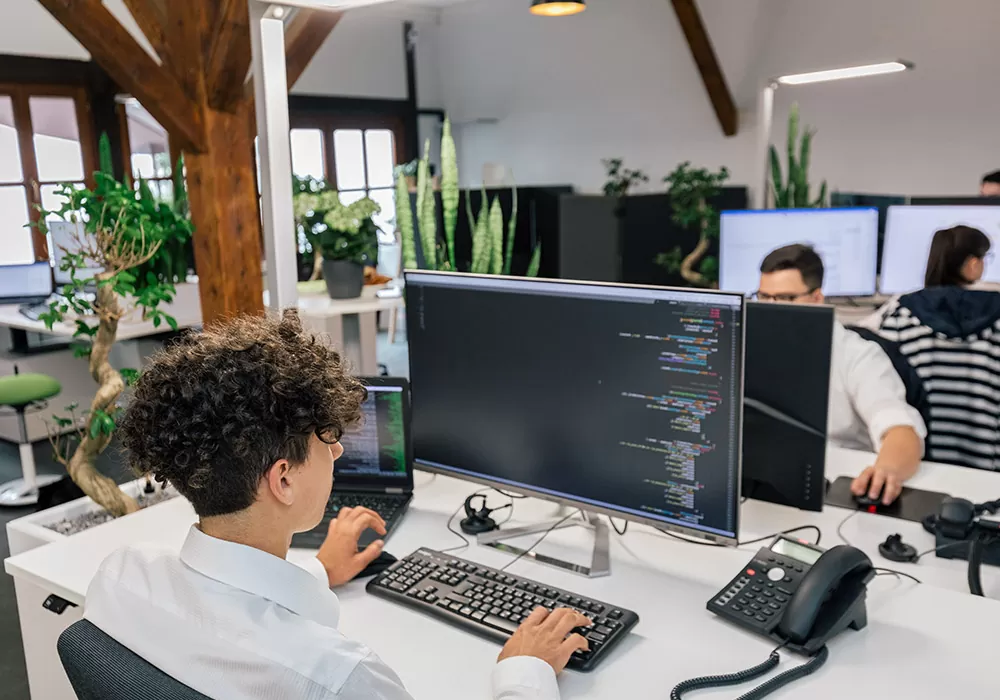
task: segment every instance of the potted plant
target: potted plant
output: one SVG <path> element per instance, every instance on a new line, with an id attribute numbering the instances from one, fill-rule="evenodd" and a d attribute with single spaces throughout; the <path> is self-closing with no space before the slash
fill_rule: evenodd
<path id="1" fill-rule="evenodd" d="M 774 145 L 769 148 L 771 171 L 769 184 L 771 197 L 774 208 L 778 209 L 791 208 L 826 208 L 827 192 L 827 182 L 823 181 L 816 199 L 810 199 L 810 187 L 808 177 L 812 141 L 815 131 L 806 127 L 799 141 L 799 131 L 800 117 L 798 103 L 791 105 L 788 122 L 787 145 L 787 181 L 784 180 L 779 154 Z"/>
<path id="2" fill-rule="evenodd" d="M 325 227 L 318 235 L 318 242 L 323 259 L 322 266 L 323 275 L 330 298 L 337 299 L 355 298 L 361 295 L 364 282 L 364 265 L 375 265 L 377 257 L 377 227 L 371 217 L 381 211 L 378 204 L 366 197 L 347 205 L 341 204 L 338 193 L 330 191 L 323 194 L 321 205 L 327 210 L 323 220 Z"/>
<path id="3" fill-rule="evenodd" d="M 728 168 L 722 167 L 716 173 L 703 168 L 692 168 L 690 162 L 683 162 L 663 180 L 668 186 L 673 222 L 684 229 L 695 228 L 700 234 L 695 248 L 685 254 L 679 246 L 670 251 L 657 256 L 656 262 L 672 272 L 679 270 L 680 274 L 688 284 L 698 287 L 718 287 L 719 263 L 717 257 L 708 255 L 712 240 L 719 238 L 720 214 L 709 202 L 719 194 L 721 186 L 729 177 Z"/>
<path id="4" fill-rule="evenodd" d="M 191 239 L 192 226 L 186 218 L 165 204 L 153 201 L 149 188 L 141 182 L 136 189 L 114 179 L 111 168 L 110 149 L 106 135 L 101 138 L 101 169 L 94 174 L 95 189 L 77 189 L 73 183 L 59 185 L 56 194 L 65 200 L 58 211 L 43 211 L 38 225 L 44 230 L 49 215 L 75 224 L 72 244 L 63 248 L 61 270 L 70 273 L 71 283 L 61 288 L 60 295 L 40 317 L 49 327 L 65 320 L 76 323 L 77 356 L 88 358 L 90 372 L 98 388 L 88 408 L 69 407 L 69 416 L 54 416 L 50 432 L 56 459 L 64 464 L 70 477 L 86 495 L 116 518 L 139 509 L 136 499 L 122 491 L 115 482 L 95 469 L 95 459 L 110 444 L 120 409 L 119 401 L 126 386 L 139 375 L 136 369 L 117 369 L 108 361 L 120 320 L 137 308 L 157 327 L 164 323 L 176 330 L 176 321 L 158 307 L 172 300 L 177 266 L 157 255 Z"/>

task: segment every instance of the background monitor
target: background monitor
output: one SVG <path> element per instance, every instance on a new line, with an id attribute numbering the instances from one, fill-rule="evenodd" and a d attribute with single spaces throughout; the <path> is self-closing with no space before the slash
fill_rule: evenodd
<path id="1" fill-rule="evenodd" d="M 939 230 L 961 224 L 971 226 L 981 230 L 991 239 L 994 251 L 1000 243 L 1000 208 L 993 206 L 893 206 L 889 211 L 879 290 L 886 295 L 903 294 L 923 288 L 929 250 L 934 234 Z M 992 282 L 1000 282 L 1000 266 L 987 264 L 983 279 Z"/>
<path id="2" fill-rule="evenodd" d="M 613 516 L 733 544 L 738 534 L 744 299 L 740 294 L 649 287 L 422 272 L 406 272 L 407 316 L 415 462 L 423 468 Z"/>
<path id="3" fill-rule="evenodd" d="M 773 250 L 790 244 L 799 243 L 812 245 L 823 258 L 825 269 L 824 293 L 828 296 L 864 296 L 874 294 L 876 287 L 878 228 L 878 210 L 874 208 L 852 208 L 848 209 L 823 209 L 728 211 L 721 214 L 720 249 L 720 287 L 725 290 L 750 294 L 759 288 L 760 263 Z"/>
<path id="4" fill-rule="evenodd" d="M 970 196 L 961 197 L 951 196 L 925 196 L 921 197 L 911 197 L 908 203 L 912 205 L 953 206 L 1000 206 L 1000 197 Z"/>
<path id="5" fill-rule="evenodd" d="M 880 269 L 884 242 L 884 237 L 888 208 L 893 205 L 901 205 L 909 203 L 909 198 L 902 195 L 889 195 L 857 193 L 833 192 L 830 196 L 830 206 L 835 208 L 854 207 L 875 207 L 878 211 L 878 241 L 876 269 Z"/>
<path id="6" fill-rule="evenodd" d="M 825 489 L 824 477 L 834 310 L 828 306 L 794 304 L 750 303 L 747 307 L 742 493 L 746 497 L 813 511 L 822 511 Z"/>
<path id="7" fill-rule="evenodd" d="M 0 303 L 8 304 L 46 299 L 53 291 L 52 271 L 50 264 L 46 261 L 29 264 L 0 266 Z"/>
<path id="8" fill-rule="evenodd" d="M 49 233 L 49 249 L 54 269 L 53 273 L 56 285 L 66 285 L 72 283 L 72 275 L 67 271 L 61 269 L 63 260 L 68 252 L 74 253 L 79 251 L 79 242 L 85 235 L 83 230 L 84 224 L 80 222 L 50 221 L 47 225 Z M 79 280 L 85 281 L 92 286 L 94 277 L 104 269 L 94 263 L 90 266 L 77 269 L 76 275 Z"/>

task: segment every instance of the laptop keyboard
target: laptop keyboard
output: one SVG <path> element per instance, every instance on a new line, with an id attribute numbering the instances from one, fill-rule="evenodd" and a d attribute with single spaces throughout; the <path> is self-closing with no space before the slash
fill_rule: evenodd
<path id="1" fill-rule="evenodd" d="M 348 493 L 340 493 L 334 492 L 327 504 L 325 522 L 337 517 L 341 508 L 346 507 L 363 507 L 375 511 L 388 523 L 395 517 L 406 501 L 406 496 L 399 495 Z"/>

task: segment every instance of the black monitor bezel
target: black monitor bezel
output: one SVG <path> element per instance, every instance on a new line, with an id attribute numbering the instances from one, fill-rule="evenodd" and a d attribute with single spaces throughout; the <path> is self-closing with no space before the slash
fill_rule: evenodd
<path id="1" fill-rule="evenodd" d="M 412 283 L 415 277 L 459 278 L 465 281 L 478 279 L 581 286 L 622 288 L 729 297 L 739 300 L 739 310 L 741 321 L 739 348 L 740 367 L 736 406 L 736 464 L 733 494 L 734 531 L 732 536 L 707 531 L 672 521 L 638 515 L 634 513 L 576 498 L 568 494 L 556 494 L 518 482 L 509 482 L 487 476 L 467 473 L 454 466 L 442 465 L 422 459 L 414 454 L 415 468 L 526 496 L 533 497 L 595 513 L 626 520 L 663 530 L 731 546 L 737 546 L 740 529 L 741 511 L 743 412 L 742 400 L 744 388 L 746 314 L 747 300 L 742 294 L 710 289 L 694 289 L 607 282 L 519 277 L 419 270 L 405 270 L 404 275 L 408 309 L 416 308 L 410 299 L 411 290 L 420 285 Z M 412 315 L 407 314 L 407 324 Z"/>

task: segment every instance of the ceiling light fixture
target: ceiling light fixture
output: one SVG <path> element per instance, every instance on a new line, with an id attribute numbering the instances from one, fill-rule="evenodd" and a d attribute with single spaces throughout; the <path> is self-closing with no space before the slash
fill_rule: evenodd
<path id="1" fill-rule="evenodd" d="M 895 61 L 813 72 L 782 76 L 777 78 L 776 82 L 782 85 L 800 85 L 846 79 L 866 77 L 901 72 L 913 69 L 914 65 L 908 61 Z"/>
<path id="2" fill-rule="evenodd" d="M 585 0 L 532 0 L 531 13 L 540 16 L 567 16 L 577 14 L 582 12 L 586 9 Z"/>

